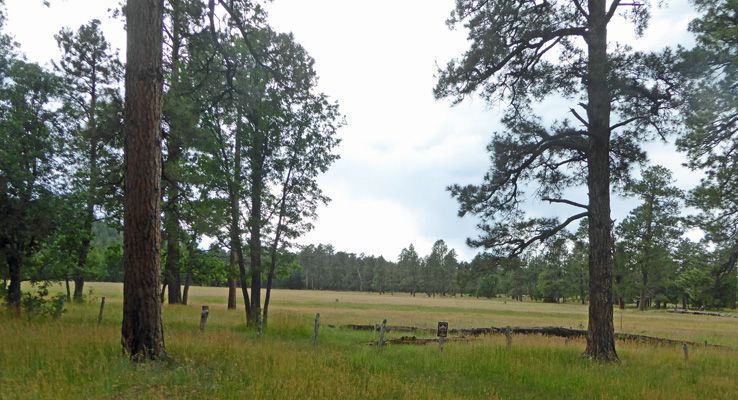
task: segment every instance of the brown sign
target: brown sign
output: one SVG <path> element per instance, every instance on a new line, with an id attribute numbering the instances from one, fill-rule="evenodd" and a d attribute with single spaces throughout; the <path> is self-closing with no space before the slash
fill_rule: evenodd
<path id="1" fill-rule="evenodd" d="M 440 337 L 447 337 L 448 329 L 448 322 L 438 322 L 437 332 L 437 336 Z"/>

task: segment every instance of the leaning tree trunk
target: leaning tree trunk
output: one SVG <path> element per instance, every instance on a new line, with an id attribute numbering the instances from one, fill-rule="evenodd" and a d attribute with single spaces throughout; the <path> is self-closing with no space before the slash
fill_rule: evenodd
<path id="1" fill-rule="evenodd" d="M 589 252 L 590 294 L 589 317 L 585 357 L 606 361 L 617 361 L 618 357 L 615 350 L 614 335 L 612 289 L 613 252 L 612 229 L 610 210 L 610 164 L 609 153 L 611 104 L 608 84 L 607 29 L 606 0 L 589 0 L 588 48 L 589 54 L 588 76 L 589 75 L 587 115 L 588 113 L 590 140 L 588 151 L 589 227 L 590 248 Z"/>
<path id="2" fill-rule="evenodd" d="M 122 333 L 122 345 L 132 360 L 141 361 L 166 357 L 159 295 L 161 266 L 160 262 L 161 244 L 160 231 L 161 155 L 162 69 L 162 54 L 163 0 L 128 0 L 127 5 L 127 49 L 125 91 L 124 156 L 125 160 L 124 201 L 124 295 Z"/>

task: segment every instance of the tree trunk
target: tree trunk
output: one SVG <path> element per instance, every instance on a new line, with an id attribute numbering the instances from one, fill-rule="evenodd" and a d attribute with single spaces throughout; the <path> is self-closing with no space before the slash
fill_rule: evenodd
<path id="1" fill-rule="evenodd" d="M 67 301 L 71 301 L 71 293 L 70 289 L 69 276 L 68 271 L 65 275 L 66 293 L 66 299 Z"/>
<path id="2" fill-rule="evenodd" d="M 17 251 L 11 250 L 11 254 L 7 258 L 7 262 L 10 274 L 10 281 L 8 289 L 7 299 L 9 305 L 19 307 L 22 295 L 21 288 L 21 280 L 22 256 Z"/>
<path id="3" fill-rule="evenodd" d="M 588 105 L 587 109 L 590 138 L 588 153 L 589 225 L 589 243 L 590 299 L 587 344 L 584 354 L 587 358 L 606 361 L 618 361 L 614 340 L 612 289 L 613 254 L 612 225 L 610 210 L 610 156 L 609 152 L 611 99 L 607 80 L 609 70 L 607 52 L 607 21 L 605 0 L 589 0 L 588 52 L 589 56 L 588 75 L 590 81 L 588 87 Z"/>
<path id="4" fill-rule="evenodd" d="M 250 150 L 251 154 L 251 163 L 252 167 L 251 174 L 251 214 L 249 220 L 251 237 L 249 249 L 250 253 L 251 291 L 251 302 L 250 306 L 251 310 L 247 319 L 247 325 L 255 327 L 258 322 L 258 316 L 261 315 L 261 254 L 262 250 L 261 246 L 262 208 L 264 146 L 262 134 L 257 131 L 253 132 L 255 139 Z"/>
<path id="5" fill-rule="evenodd" d="M 268 308 L 271 296 L 271 290 L 273 283 L 280 240 L 283 222 L 286 212 L 286 206 L 287 196 L 290 189 L 292 169 L 290 168 L 284 181 L 280 206 L 280 211 L 276 228 L 275 237 L 271 249 L 271 257 L 269 270 L 267 276 L 267 282 L 263 313 L 263 323 L 266 327 L 268 316 Z M 360 283 L 361 281 L 361 276 L 357 267 Z"/>
<path id="6" fill-rule="evenodd" d="M 236 271 L 236 263 L 238 265 L 241 282 L 242 293 L 244 298 L 247 318 L 250 312 L 248 295 L 246 287 L 246 282 L 245 269 L 242 251 L 241 234 L 239 222 L 241 217 L 239 192 L 241 171 L 241 139 L 237 132 L 235 140 L 234 153 L 234 173 L 229 191 L 231 214 L 231 241 L 231 255 L 230 259 L 231 265 L 231 269 L 229 279 L 229 286 L 228 309 L 235 309 L 237 292 L 235 277 Z"/>
<path id="7" fill-rule="evenodd" d="M 73 299 L 76 301 L 82 301 L 83 297 L 84 286 L 85 280 L 84 276 L 79 276 L 78 274 L 78 277 L 74 279 L 74 288 Z"/>
<path id="8" fill-rule="evenodd" d="M 639 311 L 645 311 L 646 307 L 647 285 L 648 280 L 648 276 L 647 271 L 645 266 L 642 266 L 642 285 L 640 295 L 639 307 Z"/>
<path id="9" fill-rule="evenodd" d="M 182 303 L 183 305 L 187 305 L 188 299 L 188 294 L 192 279 L 192 273 L 190 270 L 187 275 L 185 281 L 184 288 L 182 294 Z"/>
<path id="10" fill-rule="evenodd" d="M 175 184 L 167 184 L 168 196 L 168 200 L 167 209 L 165 215 L 165 231 L 167 247 L 165 270 L 164 276 L 166 280 L 165 285 L 169 287 L 168 298 L 169 304 L 181 304 L 181 256 L 180 247 L 182 235 L 176 202 L 179 195 L 179 191 Z M 171 152 L 169 161 L 171 161 Z"/>
<path id="11" fill-rule="evenodd" d="M 126 13 L 127 44 L 125 91 L 124 154 L 125 161 L 124 200 L 124 296 L 122 330 L 122 345 L 133 361 L 143 361 L 166 357 L 159 296 L 161 267 L 161 219 L 160 214 L 161 178 L 161 121 L 162 99 L 162 56 L 163 0 L 128 0 Z"/>

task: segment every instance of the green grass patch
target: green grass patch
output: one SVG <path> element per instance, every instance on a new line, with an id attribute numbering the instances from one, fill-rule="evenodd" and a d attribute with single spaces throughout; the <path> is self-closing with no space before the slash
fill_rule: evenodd
<path id="1" fill-rule="evenodd" d="M 693 347 L 686 362 L 681 348 L 617 342 L 617 349 L 623 364 L 604 364 L 581 359 L 585 341 L 516 335 L 509 350 L 504 336 L 496 335 L 464 341 L 448 341 L 440 354 L 436 345 L 385 345 L 381 351 L 364 343 L 378 338 L 378 332 L 354 331 L 339 326 L 352 323 L 380 323 L 385 317 L 389 324 L 431 327 L 439 320 L 450 320 L 452 328 L 494 326 L 573 326 L 586 319 L 586 306 L 574 304 L 555 305 L 497 299 L 412 297 L 405 294 L 386 295 L 303 291 L 275 291 L 267 328 L 261 336 L 247 328 L 242 305 L 235 311 L 225 310 L 226 288 L 191 288 L 190 306 L 163 306 L 166 347 L 172 360 L 143 364 L 131 364 L 121 351 L 122 286 L 91 283 L 96 299 L 84 304 L 70 304 L 61 319 L 29 320 L 4 311 L 0 312 L 0 397 L 4 399 L 233 399 L 336 398 L 367 399 L 595 399 L 734 399 L 738 397 L 738 352 Z M 738 319 L 680 315 L 654 311 L 623 310 L 623 331 L 693 341 L 737 345 Z M 321 329 L 318 345 L 311 345 L 315 312 L 321 312 Z M 199 332 L 200 308 L 209 304 L 210 315 L 205 332 Z M 99 297 L 106 296 L 104 321 L 98 325 Z M 621 310 L 616 310 L 615 325 L 618 331 Z M 408 334 L 390 332 L 386 339 Z"/>

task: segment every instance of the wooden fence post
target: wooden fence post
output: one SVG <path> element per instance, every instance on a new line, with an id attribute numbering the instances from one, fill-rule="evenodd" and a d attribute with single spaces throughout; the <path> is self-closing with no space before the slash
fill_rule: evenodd
<path id="1" fill-rule="evenodd" d="M 259 337 L 262 333 L 263 319 L 263 315 L 260 315 L 259 317 L 258 326 L 257 334 Z"/>
<path id="2" fill-rule="evenodd" d="M 314 332 L 312 340 L 313 345 L 316 345 L 318 341 L 319 323 L 319 318 L 320 314 L 318 313 L 316 313 L 315 324 L 314 328 Z"/>
<path id="3" fill-rule="evenodd" d="M 507 348 L 510 349 L 511 347 L 511 330 L 510 326 L 507 326 L 505 329 L 505 333 L 507 341 Z"/>
<path id="4" fill-rule="evenodd" d="M 204 331 L 207 321 L 209 313 L 209 307 L 207 306 L 202 306 L 201 318 L 200 323 L 200 332 Z"/>
<path id="5" fill-rule="evenodd" d="M 385 318 L 382 323 L 378 344 L 378 347 L 380 351 L 383 343 L 383 341 L 384 335 L 386 327 L 386 324 L 387 320 Z"/>
<path id="6" fill-rule="evenodd" d="M 98 319 L 98 324 L 100 324 L 101 323 L 103 318 L 103 314 L 105 302 L 105 297 L 102 297 L 101 300 L 101 304 Z"/>
<path id="7" fill-rule="evenodd" d="M 685 361 L 689 361 L 688 348 L 687 344 L 686 343 L 682 343 L 682 348 L 684 352 Z"/>
<path id="8" fill-rule="evenodd" d="M 441 336 L 439 339 L 439 353 L 441 353 L 442 352 L 445 339 L 445 337 Z"/>

